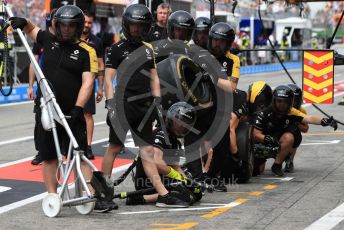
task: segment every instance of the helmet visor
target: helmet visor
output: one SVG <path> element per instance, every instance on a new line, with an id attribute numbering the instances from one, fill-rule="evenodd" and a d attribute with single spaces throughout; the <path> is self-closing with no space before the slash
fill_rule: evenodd
<path id="1" fill-rule="evenodd" d="M 208 38 L 208 34 L 209 34 L 207 30 L 201 30 L 203 31 L 195 30 L 194 33 L 193 37 L 194 39 L 195 44 L 203 48 L 206 48 L 207 46 Z"/>
<path id="2" fill-rule="evenodd" d="M 217 56 L 215 57 L 220 57 L 225 55 L 226 51 L 230 50 L 229 49 L 228 41 L 225 39 L 211 38 L 213 39 L 209 39 L 210 47 L 210 49 L 213 55 Z"/>
<path id="3" fill-rule="evenodd" d="M 62 42 L 63 41 L 71 41 L 77 39 L 77 26 L 78 26 L 76 22 L 70 22 L 62 21 L 57 24 L 57 29 L 59 30 Z"/>
<path id="4" fill-rule="evenodd" d="M 267 98 L 263 95 L 259 95 L 261 96 L 257 96 L 255 101 L 254 102 L 253 107 L 253 111 L 251 112 L 256 113 L 257 113 L 263 110 L 268 106 L 269 106 L 269 105 L 271 101 L 272 100 Z"/>
<path id="5" fill-rule="evenodd" d="M 185 136 L 191 131 L 192 127 L 186 123 L 180 120 L 176 119 L 175 118 L 172 122 L 172 130 L 175 135 L 180 138 L 184 137 Z"/>
<path id="6" fill-rule="evenodd" d="M 190 41 L 192 37 L 193 31 L 193 30 L 194 29 L 190 28 L 174 27 L 173 33 L 174 35 L 174 37 L 172 38 L 185 41 Z"/>
<path id="7" fill-rule="evenodd" d="M 138 42 L 147 40 L 148 35 L 150 32 L 151 28 L 151 24 L 146 22 L 132 22 L 128 21 L 126 26 L 128 30 L 129 31 L 127 31 L 131 39 Z"/>
<path id="8" fill-rule="evenodd" d="M 274 107 L 276 111 L 277 112 L 281 114 L 288 114 L 289 111 L 291 106 L 291 101 L 290 103 L 289 99 L 284 99 L 276 98 L 274 101 Z"/>

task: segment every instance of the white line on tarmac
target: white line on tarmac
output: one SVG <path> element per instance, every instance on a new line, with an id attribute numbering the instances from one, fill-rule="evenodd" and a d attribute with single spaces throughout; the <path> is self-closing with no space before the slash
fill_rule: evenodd
<path id="1" fill-rule="evenodd" d="M 277 177 L 273 178 L 275 177 L 269 178 L 261 177 L 257 177 L 257 179 L 270 180 L 275 180 L 286 181 L 290 181 L 294 179 L 294 177 L 289 177 L 279 178 Z"/>
<path id="2" fill-rule="evenodd" d="M 1 168 L 17 164 L 30 160 L 32 160 L 33 157 L 31 157 L 33 156 L 21 159 L 14 161 L 8 162 L 0 165 L 0 169 Z"/>
<path id="3" fill-rule="evenodd" d="M 44 198 L 47 194 L 47 192 L 45 192 L 23 200 L 9 204 L 5 206 L 0 207 L 0 214 L 7 212 L 14 209 L 19 208 L 26 205 L 40 200 Z M 131 164 L 130 162 L 129 164 L 123 165 L 112 170 L 113 173 L 118 173 L 127 169 Z"/>
<path id="4" fill-rule="evenodd" d="M 1 186 L 0 187 L 0 193 L 3 192 L 10 190 L 11 190 L 11 187 Z"/>
<path id="5" fill-rule="evenodd" d="M 96 144 L 108 141 L 110 139 L 108 138 L 102 138 L 104 139 L 100 139 L 92 142 L 92 144 Z"/>
<path id="6" fill-rule="evenodd" d="M 27 137 L 23 137 L 9 140 L 0 142 L 0 146 L 14 143 L 19 142 L 31 140 L 35 137 L 33 136 L 25 136 Z"/>
<path id="7" fill-rule="evenodd" d="M 29 104 L 35 102 L 33 101 L 25 101 L 23 102 L 18 102 L 10 103 L 0 104 L 0 107 L 7 107 L 19 105 L 25 104 Z"/>
<path id="8" fill-rule="evenodd" d="M 337 144 L 341 142 L 340 140 L 335 140 L 331 141 L 321 141 L 310 143 L 304 143 L 300 144 L 303 146 L 314 145 L 326 145 L 333 144 Z"/>
<path id="9" fill-rule="evenodd" d="M 316 221 L 306 228 L 304 229 L 307 230 L 329 230 L 333 228 L 337 225 L 342 221 L 344 220 L 344 203 L 342 204 L 331 211 Z"/>
<path id="10" fill-rule="evenodd" d="M 4 213 L 11 210 L 18 208 L 31 203 L 35 202 L 44 198 L 47 194 L 47 192 L 45 192 L 29 198 L 16 202 L 13 203 L 5 206 L 0 207 L 0 214 Z"/>
<path id="11" fill-rule="evenodd" d="M 209 203 L 201 203 L 198 205 L 203 206 L 225 206 L 229 204 L 223 204 Z"/>
<path id="12" fill-rule="evenodd" d="M 157 213 L 164 212 L 176 212 L 185 211 L 204 210 L 214 209 L 223 208 L 229 208 L 237 206 L 243 203 L 236 202 L 232 202 L 224 205 L 220 205 L 208 207 L 204 207 L 186 208 L 179 208 L 167 209 L 163 209 L 147 211 L 128 212 L 121 212 L 116 214 L 124 215 L 141 214 Z"/>
<path id="13" fill-rule="evenodd" d="M 31 140 L 35 139 L 34 138 L 34 136 L 25 136 L 27 137 L 23 137 L 9 140 L 0 142 L 0 146 L 14 143 L 19 142 Z M 103 125 L 107 122 L 103 121 L 101 122 L 96 122 L 94 125 L 96 126 Z M 96 144 L 108 140 L 108 138 L 106 139 L 101 139 L 102 141 L 99 140 L 99 142 L 92 142 L 92 144 Z"/>

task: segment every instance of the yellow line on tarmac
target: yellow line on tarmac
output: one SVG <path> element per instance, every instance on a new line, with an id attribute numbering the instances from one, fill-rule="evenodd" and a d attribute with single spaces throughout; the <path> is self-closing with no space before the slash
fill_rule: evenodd
<path id="1" fill-rule="evenodd" d="M 254 191 L 252 192 L 227 192 L 228 195 L 243 194 L 247 194 L 251 196 L 259 196 L 265 193 L 262 191 Z"/>
<path id="2" fill-rule="evenodd" d="M 151 224 L 151 226 L 159 226 L 162 228 L 152 228 L 148 230 L 184 230 L 192 228 L 198 225 L 200 223 L 196 222 L 185 222 L 187 223 L 177 224 Z"/>
<path id="3" fill-rule="evenodd" d="M 263 189 L 268 190 L 272 190 L 276 188 L 277 187 L 279 186 L 275 185 L 266 185 L 268 186 L 264 186 Z"/>
<path id="4" fill-rule="evenodd" d="M 318 132 L 308 133 L 304 133 L 301 135 L 308 136 L 315 136 L 330 135 L 344 135 L 344 131 L 339 131 L 335 132 Z"/>
<path id="5" fill-rule="evenodd" d="M 204 215 L 203 215 L 199 217 L 204 218 L 209 219 L 217 216 L 229 210 L 234 207 L 246 202 L 249 199 L 238 198 L 240 199 L 236 199 L 235 201 L 228 204 L 228 207 L 222 207 L 214 210 Z"/>

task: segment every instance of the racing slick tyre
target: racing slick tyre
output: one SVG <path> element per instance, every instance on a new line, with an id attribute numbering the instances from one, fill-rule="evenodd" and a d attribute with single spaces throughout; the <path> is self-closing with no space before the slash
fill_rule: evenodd
<path id="1" fill-rule="evenodd" d="M 253 148 L 253 137 L 252 139 L 253 131 L 252 127 L 249 123 L 245 122 L 240 122 L 239 125 L 236 130 L 237 142 L 240 158 L 242 160 L 242 164 L 241 169 L 237 176 L 238 180 L 237 182 L 240 183 L 247 183 L 251 177 L 252 175 L 254 163 Z"/>

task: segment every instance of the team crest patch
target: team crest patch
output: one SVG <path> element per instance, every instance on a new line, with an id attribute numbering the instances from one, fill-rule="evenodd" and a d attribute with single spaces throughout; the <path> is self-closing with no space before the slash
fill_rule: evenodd
<path id="1" fill-rule="evenodd" d="M 79 58 L 79 50 L 74 50 L 72 54 L 71 53 L 70 58 L 74 60 L 78 60 Z"/>

